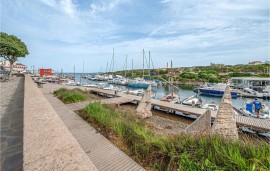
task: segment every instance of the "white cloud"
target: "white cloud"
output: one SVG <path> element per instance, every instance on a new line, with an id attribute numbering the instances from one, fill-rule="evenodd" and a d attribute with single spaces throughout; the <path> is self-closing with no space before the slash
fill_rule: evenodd
<path id="1" fill-rule="evenodd" d="M 91 60 L 92 71 L 96 71 L 111 58 L 112 48 L 115 48 L 117 59 L 123 61 L 127 53 L 130 58 L 140 58 L 142 49 L 150 50 L 154 59 L 156 67 L 164 66 L 169 59 L 173 59 L 176 66 L 208 64 L 217 60 L 225 63 L 244 63 L 250 60 L 266 60 L 269 56 L 269 6 L 266 0 L 253 1 L 249 0 L 244 2 L 224 0 L 218 1 L 212 0 L 206 1 L 198 0 L 182 1 L 178 0 L 148 1 L 113 0 L 95 1 L 61 0 L 53 0 L 29 1 L 22 3 L 18 0 L 13 2 L 5 1 L 2 5 L 3 31 L 18 35 L 26 41 L 29 46 L 31 55 L 24 60 L 31 65 L 34 62 L 53 66 L 62 65 L 62 67 L 73 65 L 85 58 L 85 63 Z M 136 60 L 138 68 L 141 60 Z M 122 64 L 118 63 L 118 69 L 122 68 Z"/>

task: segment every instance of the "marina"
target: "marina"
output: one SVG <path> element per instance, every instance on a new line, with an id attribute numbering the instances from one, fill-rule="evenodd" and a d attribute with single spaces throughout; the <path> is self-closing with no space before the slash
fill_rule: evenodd
<path id="1" fill-rule="evenodd" d="M 0 83 L 1 95 L 0 106 L 1 171 L 184 171 L 221 170 L 262 171 L 270 169 L 270 66 L 269 25 L 269 1 L 205 1 L 149 0 L 145 1 L 113 0 L 100 1 L 86 0 L 47 0 L 35 1 L 9 0 L 1 1 L 0 62 Z"/>
<path id="2" fill-rule="evenodd" d="M 174 104 L 153 99 L 151 101 L 153 108 L 158 107 L 161 109 L 169 110 L 170 112 L 174 113 L 178 112 L 183 113 L 187 115 L 195 115 L 198 117 L 202 115 L 206 112 L 206 109 L 194 108 L 187 106 L 178 104 Z M 256 118 L 248 117 L 244 116 L 236 115 L 236 121 L 238 126 L 242 126 L 251 128 L 257 130 L 266 131 L 270 131 L 270 124 L 269 120 L 264 120 Z M 105 90 L 101 89 L 93 89 L 88 88 L 87 90 L 91 92 L 93 92 L 106 97 L 109 96 L 115 96 L 118 98 L 112 98 L 111 103 L 114 103 L 119 105 L 122 104 L 130 102 L 139 102 L 142 98 L 137 96 L 127 95 L 119 92 L 116 96 L 114 91 Z M 214 119 L 216 116 L 216 111 L 212 111 L 210 116 Z M 111 102 L 105 101 L 105 102 L 109 103 Z"/>
<path id="3" fill-rule="evenodd" d="M 197 93 L 192 91 L 192 89 L 188 90 L 189 89 L 183 89 L 180 87 L 175 87 L 174 85 L 174 90 L 176 94 L 180 95 L 180 99 L 183 100 L 192 96 L 196 97 L 196 96 L 200 97 L 203 103 L 203 104 L 207 104 L 212 103 L 219 104 L 221 100 L 221 98 L 220 97 L 208 96 L 201 96 L 201 95 Z M 138 88 L 131 87 L 120 85 L 112 84 L 110 82 L 106 81 L 95 81 L 87 79 L 81 78 L 81 74 L 76 72 L 75 76 L 76 82 L 82 81 L 81 82 L 82 86 L 87 84 L 91 85 L 95 87 L 100 87 L 98 86 L 102 85 L 102 87 L 108 87 L 110 84 L 112 85 L 119 90 L 125 91 L 130 90 L 130 91 L 140 89 Z M 234 107 L 240 108 L 244 107 L 247 100 L 255 100 L 253 99 L 258 96 L 250 95 L 250 94 L 243 91 L 244 90 L 237 89 L 237 92 L 242 94 L 243 95 L 238 95 L 237 98 L 233 98 L 232 101 Z M 160 99 L 171 92 L 171 86 L 158 84 L 158 86 L 154 87 L 152 87 L 152 91 L 155 93 L 155 97 L 152 98 L 159 100 Z M 269 100 L 261 98 L 260 101 L 270 107 L 270 103 Z M 247 96 L 242 96 L 244 95 L 245 92 Z M 69 75 L 71 74 L 67 74 L 65 75 Z"/>

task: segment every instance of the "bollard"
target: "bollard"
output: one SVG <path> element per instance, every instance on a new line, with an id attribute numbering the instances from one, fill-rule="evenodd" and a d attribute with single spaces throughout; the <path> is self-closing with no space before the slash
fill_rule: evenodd
<path id="1" fill-rule="evenodd" d="M 196 107 L 195 106 L 195 101 L 193 99 L 192 104 L 192 108 Z"/>

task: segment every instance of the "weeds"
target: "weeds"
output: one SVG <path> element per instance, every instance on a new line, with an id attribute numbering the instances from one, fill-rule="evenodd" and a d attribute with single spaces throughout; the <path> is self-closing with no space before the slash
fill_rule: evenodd
<path id="1" fill-rule="evenodd" d="M 168 136 L 163 136 L 157 135 L 150 130 L 145 122 L 136 118 L 135 114 L 131 111 L 120 111 L 109 105 L 103 105 L 99 103 L 92 103 L 80 112 L 81 117 L 91 123 L 94 123 L 103 128 L 108 132 L 112 132 L 123 141 L 134 159 L 141 163 L 146 167 L 157 170 L 209 170 L 267 170 L 270 166 L 270 152 L 268 144 L 264 142 L 259 142 L 256 144 L 252 144 L 251 141 L 236 141 L 230 142 L 216 136 L 206 137 L 193 137 L 188 135 Z"/>
<path id="2" fill-rule="evenodd" d="M 86 100 L 87 99 L 87 95 L 82 90 L 78 88 L 73 88 L 75 89 L 69 90 L 64 88 L 60 88 L 60 89 L 54 91 L 53 94 L 59 98 L 62 102 L 66 104 L 73 103 Z"/>

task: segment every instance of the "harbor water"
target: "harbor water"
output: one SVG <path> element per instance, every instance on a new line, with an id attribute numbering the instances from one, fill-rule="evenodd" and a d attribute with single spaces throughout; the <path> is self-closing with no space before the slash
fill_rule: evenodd
<path id="1" fill-rule="evenodd" d="M 209 103 L 213 103 L 220 104 L 221 100 L 221 98 L 217 97 L 203 96 L 199 95 L 191 90 L 182 89 L 181 87 L 178 87 L 178 89 L 174 88 L 175 92 L 176 93 L 180 95 L 180 99 L 182 100 L 191 96 L 195 96 L 198 95 L 202 100 L 204 104 Z M 155 99 L 159 99 L 164 96 L 170 93 L 171 92 L 170 87 L 171 86 L 159 86 L 157 87 L 152 87 L 152 89 L 155 93 Z M 80 78 L 81 74 L 75 74 L 75 80 L 76 82 L 80 82 L 82 84 L 94 84 L 103 83 L 108 84 L 108 82 L 106 81 L 93 81 L 86 79 Z M 245 106 L 245 102 L 248 100 L 252 100 L 253 101 L 255 99 L 238 97 L 239 98 L 233 98 L 232 101 L 234 107 L 239 108 Z M 115 85 L 114 83 L 114 86 L 119 88 L 123 90 L 130 90 L 139 89 L 137 88 L 133 88 L 125 86 L 119 85 Z M 270 107 L 270 103 L 269 100 L 258 99 L 262 102 L 262 103 Z"/>

